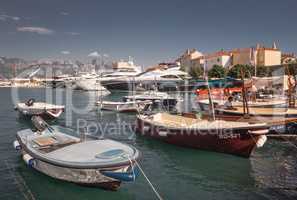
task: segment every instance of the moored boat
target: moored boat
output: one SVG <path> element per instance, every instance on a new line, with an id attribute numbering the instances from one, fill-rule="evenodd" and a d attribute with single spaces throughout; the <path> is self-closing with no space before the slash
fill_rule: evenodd
<path id="1" fill-rule="evenodd" d="M 28 117 L 35 116 L 41 116 L 41 117 L 54 119 L 57 118 L 64 112 L 65 106 L 61 105 L 47 104 L 49 103 L 41 102 L 35 102 L 35 100 L 33 99 L 29 99 L 27 102 L 23 103 L 17 103 L 16 107 L 15 105 L 15 110 L 17 110 L 21 115 L 26 117 L 27 115 Z"/>
<path id="2" fill-rule="evenodd" d="M 110 94 L 110 93 L 105 87 L 101 85 L 99 80 L 96 79 L 98 78 L 93 78 L 85 79 L 81 78 L 76 81 L 76 87 L 78 90 L 91 91 L 98 91 L 104 96 Z"/>
<path id="3" fill-rule="evenodd" d="M 275 135 L 276 134 L 280 136 L 287 135 L 296 135 L 297 122 L 297 118 L 295 117 L 274 116 L 249 116 L 249 117 L 241 115 L 232 115 L 220 113 L 216 113 L 216 119 L 218 119 L 228 121 L 235 121 L 242 122 L 257 123 L 261 121 L 263 121 L 269 126 L 269 130 L 268 134 L 271 135 L 271 134 Z M 202 118 L 206 118 L 205 119 L 209 118 L 209 114 L 205 112 L 202 114 Z"/>
<path id="4" fill-rule="evenodd" d="M 285 117 L 292 118 L 292 117 L 296 118 L 297 116 L 297 109 L 295 108 L 268 108 L 254 107 L 250 107 L 248 115 L 258 117 L 256 116 L 263 117 Z M 216 108 L 216 112 L 223 114 L 232 115 L 237 115 L 241 116 L 245 115 L 243 107 L 235 107 L 232 109 Z"/>
<path id="5" fill-rule="evenodd" d="M 181 98 L 170 95 L 164 92 L 152 91 L 148 91 L 141 94 L 134 95 L 128 96 L 124 96 L 123 99 L 124 102 L 135 101 L 151 101 L 154 105 L 159 104 L 160 104 L 165 107 L 170 109 L 171 108 L 176 106 L 177 102 L 182 101 L 182 99 Z"/>
<path id="6" fill-rule="evenodd" d="M 139 157 L 139 153 L 137 149 L 128 145 L 112 140 L 107 139 L 91 140 L 75 137 L 76 133 L 70 129 L 57 126 L 50 126 L 43 121 L 37 118 L 41 123 L 37 126 L 38 130 L 34 132 L 30 129 L 21 130 L 17 134 L 17 139 L 14 143 L 15 149 L 20 151 L 26 164 L 34 169 L 51 177 L 61 180 L 88 186 L 96 186 L 112 190 L 116 190 L 123 181 L 134 181 L 138 173 L 136 165 L 136 161 Z"/>
<path id="7" fill-rule="evenodd" d="M 266 140 L 265 134 L 269 131 L 266 123 L 256 123 L 240 122 L 219 120 L 211 121 L 199 119 L 191 117 L 173 115 L 166 113 L 158 113 L 151 115 L 138 115 L 136 129 L 137 133 L 172 144 L 187 147 L 213 151 L 236 155 L 244 157 L 249 157 L 253 150 L 257 147 L 263 146 Z"/>
<path id="8" fill-rule="evenodd" d="M 260 100 L 253 102 L 254 101 L 249 101 L 248 103 L 249 107 L 265 108 L 280 107 L 285 107 L 286 105 L 286 101 L 284 100 Z M 202 99 L 197 101 L 201 109 L 204 110 L 208 110 L 209 108 L 209 100 L 207 99 Z M 217 107 L 223 107 L 224 104 L 226 100 L 213 100 L 214 105 Z M 236 102 L 232 102 L 232 105 L 236 107 L 243 107 L 243 102 L 239 101 L 234 101 Z"/>
<path id="9" fill-rule="evenodd" d="M 96 104 L 103 110 L 107 110 L 119 112 L 138 112 L 144 109 L 146 105 L 151 104 L 151 101 L 147 100 L 149 101 L 134 101 L 124 102 L 106 101 L 98 101 Z"/>

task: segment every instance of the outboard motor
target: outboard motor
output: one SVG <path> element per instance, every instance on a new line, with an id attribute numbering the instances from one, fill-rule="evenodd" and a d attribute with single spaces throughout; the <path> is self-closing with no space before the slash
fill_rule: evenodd
<path id="1" fill-rule="evenodd" d="M 33 105 L 35 101 L 36 100 L 32 98 L 28 100 L 25 104 L 25 105 L 29 106 L 27 107 L 33 106 Z"/>
<path id="2" fill-rule="evenodd" d="M 50 126 L 40 117 L 38 116 L 33 116 L 31 119 L 32 122 L 35 128 L 39 131 L 43 131 Z"/>
<path id="3" fill-rule="evenodd" d="M 153 110 L 151 102 L 150 104 L 146 104 L 144 107 L 139 113 L 144 115 L 148 115 L 152 114 L 152 110 Z"/>

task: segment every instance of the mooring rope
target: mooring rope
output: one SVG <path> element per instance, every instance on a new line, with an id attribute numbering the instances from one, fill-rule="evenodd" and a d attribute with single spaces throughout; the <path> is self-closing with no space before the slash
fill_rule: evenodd
<path id="1" fill-rule="evenodd" d="M 138 167 L 148 183 L 149 183 L 150 186 L 158 198 L 159 200 L 163 200 L 163 199 L 156 189 L 151 182 L 144 172 L 140 165 L 137 161 L 136 159 L 135 162 Z"/>
<path id="2" fill-rule="evenodd" d="M 26 200 L 36 200 L 36 199 L 31 191 L 22 177 L 15 172 L 15 174 L 13 170 L 14 170 L 13 167 L 12 168 L 6 159 L 5 161 L 4 161 L 9 172 L 11 176 L 15 181 L 18 188 Z"/>
<path id="3" fill-rule="evenodd" d="M 135 182 L 136 177 L 135 172 L 133 166 L 132 159 L 131 161 L 129 154 L 128 157 L 132 170 L 133 174 L 133 178 Z"/>

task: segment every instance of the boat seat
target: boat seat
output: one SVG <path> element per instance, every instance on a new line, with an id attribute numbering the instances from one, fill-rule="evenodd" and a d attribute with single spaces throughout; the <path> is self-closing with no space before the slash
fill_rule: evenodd
<path id="1" fill-rule="evenodd" d="M 58 141 L 54 138 L 51 136 L 47 136 L 43 137 L 40 137 L 33 139 L 33 142 L 37 144 L 40 147 L 44 147 L 53 145 L 58 143 Z"/>
<path id="2" fill-rule="evenodd" d="M 80 142 L 80 141 L 78 138 L 77 140 L 69 137 L 64 137 L 57 135 L 53 135 L 51 136 L 39 137 L 34 139 L 33 142 L 39 146 L 34 148 L 36 148 L 43 151 L 47 153 L 63 147 Z"/>
<path id="3" fill-rule="evenodd" d="M 193 119 L 197 119 L 197 117 L 195 113 L 182 113 L 182 116 L 185 117 L 192 118 Z"/>

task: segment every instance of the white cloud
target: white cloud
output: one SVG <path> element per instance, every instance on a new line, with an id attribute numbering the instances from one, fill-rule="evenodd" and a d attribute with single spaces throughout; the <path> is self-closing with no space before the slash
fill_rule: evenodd
<path id="1" fill-rule="evenodd" d="M 11 20 L 15 21 L 19 21 L 20 19 L 20 17 L 7 15 L 3 14 L 0 15 L 0 20 L 3 21 Z"/>
<path id="2" fill-rule="evenodd" d="M 81 34 L 77 32 L 76 32 L 66 32 L 66 34 L 74 36 L 77 36 Z"/>
<path id="3" fill-rule="evenodd" d="M 21 32 L 28 32 L 35 33 L 43 35 L 49 35 L 54 33 L 54 31 L 53 30 L 42 27 L 18 27 L 17 30 Z"/>
<path id="4" fill-rule="evenodd" d="M 65 16 L 70 15 L 68 14 L 70 13 L 66 12 L 62 11 L 64 12 L 60 12 L 60 14 Z"/>
<path id="5" fill-rule="evenodd" d="M 61 54 L 67 55 L 70 54 L 70 51 L 61 51 Z"/>
<path id="6" fill-rule="evenodd" d="M 99 57 L 101 55 L 96 51 L 91 53 L 87 56 L 90 57 Z"/>

